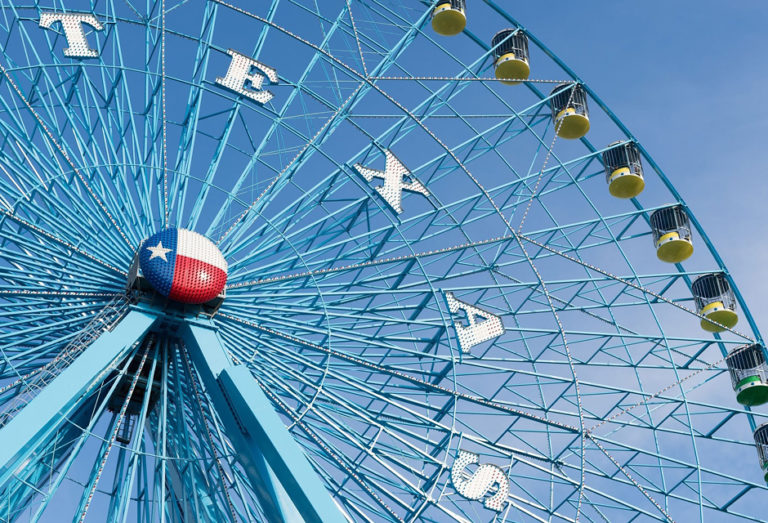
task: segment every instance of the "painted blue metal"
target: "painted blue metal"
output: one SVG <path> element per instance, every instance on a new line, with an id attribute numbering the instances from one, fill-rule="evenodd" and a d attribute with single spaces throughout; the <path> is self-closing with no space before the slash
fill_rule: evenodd
<path id="1" fill-rule="evenodd" d="M 37 395 L 0 429 L 0 485 L 6 484 L 14 474 L 25 467 L 25 461 L 66 419 L 87 397 L 88 393 L 103 381 L 108 370 L 120 362 L 157 320 L 157 316 L 142 311 L 134 310 L 127 314 L 113 330 L 104 332 L 65 369 L 42 389 Z"/>
<path id="2" fill-rule="evenodd" d="M 251 373 L 245 366 L 232 363 L 213 325 L 203 325 L 189 322 L 182 327 L 182 336 L 219 414 L 225 422 L 225 428 L 236 449 L 239 458 L 246 463 L 246 471 L 253 481 L 270 482 L 271 478 L 265 478 L 258 464 L 264 459 L 285 490 L 290 493 L 291 501 L 302 518 L 308 522 L 340 522 L 344 519 L 302 451 L 294 441 Z M 281 514 L 282 519 L 290 522 L 292 511 Z"/>

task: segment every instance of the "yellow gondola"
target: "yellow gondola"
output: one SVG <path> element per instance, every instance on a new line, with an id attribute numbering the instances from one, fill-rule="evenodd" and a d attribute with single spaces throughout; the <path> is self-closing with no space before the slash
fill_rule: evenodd
<path id="1" fill-rule="evenodd" d="M 656 210 L 650 215 L 650 222 L 658 258 L 668 263 L 679 263 L 689 258 L 693 253 L 694 249 L 689 218 L 682 206 L 677 205 Z"/>
<path id="2" fill-rule="evenodd" d="M 551 93 L 550 104 L 552 111 L 553 122 L 558 136 L 567 139 L 579 139 L 586 135 L 590 127 L 586 92 L 580 84 L 564 83 L 555 87 Z"/>
<path id="3" fill-rule="evenodd" d="M 510 85 L 518 84 L 529 77 L 530 71 L 528 45 L 528 38 L 520 29 L 505 29 L 495 34 L 491 42 L 495 59 L 495 75 L 502 83 Z"/>
<path id="4" fill-rule="evenodd" d="M 710 332 L 721 332 L 728 328 L 733 328 L 738 322 L 738 315 L 735 311 L 736 305 L 735 297 L 723 273 L 701 275 L 692 284 L 692 293 L 697 306 L 698 313 L 704 317 L 700 323 L 703 330 Z"/>
<path id="5" fill-rule="evenodd" d="M 444 36 L 453 36 L 462 32 L 466 25 L 465 0 L 452 0 L 439 3 L 432 12 L 432 27 L 435 32 Z"/>
<path id="6" fill-rule="evenodd" d="M 623 199 L 636 197 L 643 191 L 645 184 L 639 150 L 633 142 L 616 142 L 609 144 L 611 148 L 603 152 L 603 159 L 609 191 L 612 196 Z"/>

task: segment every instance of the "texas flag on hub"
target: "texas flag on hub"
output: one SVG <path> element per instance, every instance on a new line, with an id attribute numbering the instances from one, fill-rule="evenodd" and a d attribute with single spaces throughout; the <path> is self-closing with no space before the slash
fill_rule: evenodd
<path id="1" fill-rule="evenodd" d="M 139 264 L 143 275 L 160 294 L 169 298 L 183 303 L 196 304 L 204 303 L 218 296 L 223 290 L 226 283 L 228 265 L 217 246 L 207 238 L 195 232 L 184 229 L 170 228 L 155 234 L 144 241 L 140 249 Z"/>

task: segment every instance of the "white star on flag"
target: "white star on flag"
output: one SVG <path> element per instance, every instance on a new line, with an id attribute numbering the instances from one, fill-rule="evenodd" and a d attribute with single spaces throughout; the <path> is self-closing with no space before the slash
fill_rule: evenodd
<path id="1" fill-rule="evenodd" d="M 151 247 L 151 246 L 146 248 L 152 252 L 150 259 L 151 260 L 157 257 L 161 258 L 162 260 L 167 262 L 166 254 L 173 249 L 164 248 L 161 241 L 159 241 L 157 246 Z"/>

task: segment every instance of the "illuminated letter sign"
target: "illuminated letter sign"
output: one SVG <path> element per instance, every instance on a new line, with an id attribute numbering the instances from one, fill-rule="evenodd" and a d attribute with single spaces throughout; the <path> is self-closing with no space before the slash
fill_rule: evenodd
<path id="1" fill-rule="evenodd" d="M 269 102 L 275 96 L 270 92 L 261 88 L 266 77 L 273 84 L 278 83 L 278 76 L 276 70 L 234 50 L 230 49 L 226 52 L 232 57 L 226 76 L 216 78 L 217 84 L 262 104 Z M 254 71 L 254 69 L 261 71 L 264 75 Z"/>
<path id="2" fill-rule="evenodd" d="M 398 158 L 390 151 L 386 149 L 385 153 L 386 159 L 385 170 L 381 171 L 362 166 L 361 164 L 356 164 L 352 167 L 367 181 L 370 182 L 375 178 L 380 178 L 384 180 L 383 185 L 374 188 L 394 210 L 398 214 L 403 213 L 402 202 L 402 191 L 406 190 L 419 193 L 425 196 L 429 196 L 429 192 L 424 185 L 413 177 L 410 172 Z M 409 183 L 403 182 L 406 175 L 413 180 Z"/>
<path id="3" fill-rule="evenodd" d="M 456 331 L 460 348 L 465 353 L 469 353 L 472 347 L 481 343 L 500 336 L 505 331 L 500 317 L 483 310 L 477 307 L 456 299 L 452 293 L 448 292 L 445 294 L 449 309 L 452 314 L 456 314 L 463 310 L 466 314 L 468 325 L 466 326 L 454 319 L 454 327 Z M 477 321 L 479 317 L 482 321 Z"/>
<path id="4" fill-rule="evenodd" d="M 99 31 L 103 30 L 103 25 L 99 22 L 95 16 L 89 13 L 77 13 L 43 12 L 40 17 L 39 26 L 49 30 L 54 22 L 60 22 L 63 28 L 68 47 L 64 49 L 64 55 L 69 57 L 90 58 L 94 58 L 99 56 L 98 51 L 89 47 L 83 27 L 84 23 Z"/>
<path id="5" fill-rule="evenodd" d="M 484 507 L 499 512 L 503 510 L 505 502 L 509 494 L 509 480 L 506 474 L 500 467 L 490 464 L 484 464 L 479 466 L 469 479 L 463 478 L 463 471 L 467 465 L 479 463 L 479 455 L 468 451 L 459 450 L 459 454 L 453 464 L 451 471 L 451 482 L 458 493 L 465 498 L 472 500 L 479 500 L 486 496 L 494 485 L 499 485 L 495 494 L 484 500 Z"/>

